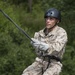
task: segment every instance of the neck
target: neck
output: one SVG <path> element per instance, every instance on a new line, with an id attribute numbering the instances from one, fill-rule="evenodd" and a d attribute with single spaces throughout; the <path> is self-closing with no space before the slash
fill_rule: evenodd
<path id="1" fill-rule="evenodd" d="M 50 32 L 58 25 L 54 25 L 54 26 L 50 28 L 46 28 L 44 31 L 45 35 L 47 36 L 49 32 Z"/>

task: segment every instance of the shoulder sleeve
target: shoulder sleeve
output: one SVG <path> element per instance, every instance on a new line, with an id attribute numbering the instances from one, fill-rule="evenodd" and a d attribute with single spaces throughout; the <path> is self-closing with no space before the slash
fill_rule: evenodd
<path id="1" fill-rule="evenodd" d="M 39 39 L 40 35 L 41 33 L 42 35 L 43 30 L 39 30 L 41 31 L 35 32 L 34 37 L 35 39 Z"/>
<path id="2" fill-rule="evenodd" d="M 38 39 L 39 35 L 39 32 L 35 32 L 34 37 L 36 39 Z"/>

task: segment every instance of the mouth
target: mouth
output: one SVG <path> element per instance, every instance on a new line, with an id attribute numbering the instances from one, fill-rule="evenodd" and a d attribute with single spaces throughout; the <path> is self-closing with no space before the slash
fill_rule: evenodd
<path id="1" fill-rule="evenodd" d="M 51 25 L 50 22 L 46 22 L 46 25 Z"/>
<path id="2" fill-rule="evenodd" d="M 50 23 L 46 23 L 46 26 L 51 26 L 51 24 Z"/>

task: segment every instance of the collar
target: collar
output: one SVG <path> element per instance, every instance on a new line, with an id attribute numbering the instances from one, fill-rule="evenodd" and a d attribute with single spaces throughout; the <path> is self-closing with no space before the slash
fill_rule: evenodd
<path id="1" fill-rule="evenodd" d="M 53 30 L 49 32 L 47 36 L 51 36 L 55 35 L 59 28 L 58 24 Z M 43 32 L 47 29 L 45 28 L 40 31 L 40 36 L 45 37 L 46 37 L 45 33 Z"/>

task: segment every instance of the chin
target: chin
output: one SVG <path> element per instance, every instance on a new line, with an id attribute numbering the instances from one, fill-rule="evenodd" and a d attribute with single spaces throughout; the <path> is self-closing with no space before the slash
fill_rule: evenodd
<path id="1" fill-rule="evenodd" d="M 50 26 L 46 26 L 47 29 L 52 28 Z"/>

